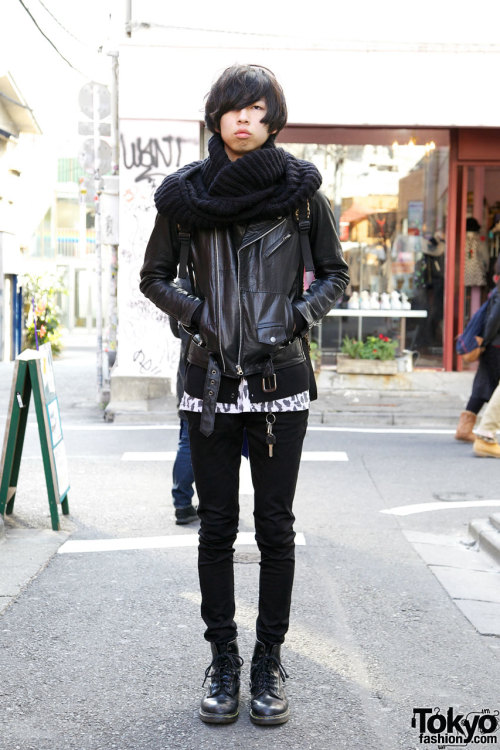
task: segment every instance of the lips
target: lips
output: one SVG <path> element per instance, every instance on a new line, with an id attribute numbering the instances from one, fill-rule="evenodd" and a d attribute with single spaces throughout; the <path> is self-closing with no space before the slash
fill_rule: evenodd
<path id="1" fill-rule="evenodd" d="M 245 138 L 250 136 L 250 135 L 249 131 L 242 129 L 240 129 L 234 133 L 236 137 Z"/>

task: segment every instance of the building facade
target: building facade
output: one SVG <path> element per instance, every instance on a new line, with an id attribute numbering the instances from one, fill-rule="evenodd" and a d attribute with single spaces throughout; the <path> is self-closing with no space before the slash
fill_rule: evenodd
<path id="1" fill-rule="evenodd" d="M 29 138 L 39 134 L 40 130 L 33 113 L 22 96 L 10 74 L 0 75 L 0 360 L 11 360 L 20 352 L 23 320 L 22 297 L 19 284 L 21 274 L 24 268 L 21 247 L 20 227 L 28 222 L 29 209 L 22 215 L 23 206 L 22 179 L 27 159 L 37 145 Z"/>
<path id="2" fill-rule="evenodd" d="M 289 111 L 288 125 L 278 138 L 281 145 L 315 162 L 323 173 L 323 187 L 336 214 L 351 272 L 351 285 L 341 305 L 351 309 L 372 310 L 381 305 L 380 315 L 338 316 L 323 323 L 322 347 L 333 358 L 343 336 L 381 332 L 399 337 L 401 314 L 391 318 L 391 310 L 409 309 L 404 346 L 419 353 L 418 365 L 448 370 L 461 368 L 454 354 L 454 338 L 491 288 L 491 269 L 500 248 L 500 130 L 494 107 L 488 105 L 491 75 L 500 59 L 500 45 L 347 43 L 296 49 L 278 41 L 271 49 L 268 40 L 215 33 L 207 35 L 163 29 L 140 28 L 120 45 L 120 213 L 118 374 L 172 376 L 176 362 L 177 346 L 169 340 L 164 318 L 138 292 L 139 270 L 155 216 L 152 194 L 165 175 L 206 153 L 206 134 L 203 127 L 203 101 L 211 85 L 222 70 L 235 62 L 256 62 L 272 69 L 285 89 Z M 474 100 L 485 105 L 467 106 L 463 81 L 475 80 Z M 473 239 L 466 230 L 473 217 L 479 225 Z M 477 274 L 469 275 L 472 255 Z"/>

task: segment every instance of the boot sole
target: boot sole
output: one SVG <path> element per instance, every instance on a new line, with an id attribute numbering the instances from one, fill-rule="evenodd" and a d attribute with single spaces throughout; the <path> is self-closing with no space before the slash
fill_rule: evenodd
<path id="1" fill-rule="evenodd" d="M 205 713 L 200 710 L 199 715 L 202 721 L 206 723 L 217 724 L 227 724 L 235 722 L 239 716 L 239 711 L 234 714 L 228 715 L 221 715 Z"/>
<path id="2" fill-rule="evenodd" d="M 259 716 L 254 714 L 250 710 L 250 718 L 253 723 L 257 725 L 277 725 L 285 723 L 289 720 L 290 712 L 288 709 L 285 713 L 279 715 L 266 717 Z"/>
<path id="3" fill-rule="evenodd" d="M 479 457 L 496 458 L 500 458 L 500 456 L 495 455 L 487 452 L 485 451 L 478 450 L 474 450 L 474 454 Z"/>

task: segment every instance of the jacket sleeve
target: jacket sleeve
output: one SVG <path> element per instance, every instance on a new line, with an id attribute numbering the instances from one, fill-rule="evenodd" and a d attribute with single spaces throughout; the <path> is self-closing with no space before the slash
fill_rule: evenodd
<path id="1" fill-rule="evenodd" d="M 500 293 L 495 292 L 492 296 L 489 307 L 484 331 L 483 342 L 483 346 L 486 346 L 492 343 L 500 331 Z"/>
<path id="2" fill-rule="evenodd" d="M 175 282 L 179 257 L 179 243 L 175 223 L 161 214 L 157 214 L 155 224 L 147 246 L 143 265 L 140 271 L 140 291 L 160 309 L 178 321 L 187 328 L 191 327 L 193 314 L 204 303 L 197 296 L 184 289 Z"/>
<path id="3" fill-rule="evenodd" d="M 348 266 L 344 258 L 333 215 L 329 202 L 325 195 L 318 191 L 311 201 L 311 222 L 310 241 L 315 273 L 315 279 L 308 289 L 297 299 L 293 301 L 294 311 L 298 310 L 309 328 L 320 321 L 342 295 L 349 281 Z"/>

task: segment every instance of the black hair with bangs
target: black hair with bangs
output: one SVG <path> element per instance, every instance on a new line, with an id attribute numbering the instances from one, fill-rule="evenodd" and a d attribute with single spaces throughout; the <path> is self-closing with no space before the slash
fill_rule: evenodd
<path id="1" fill-rule="evenodd" d="M 261 65 L 234 65 L 226 69 L 214 84 L 207 96 L 205 108 L 205 120 L 207 128 L 214 133 L 220 131 L 220 118 L 227 112 L 241 109 L 261 99 L 266 100 L 267 112 L 261 122 L 267 124 L 269 132 L 280 131 L 285 126 L 287 119 L 287 109 L 284 93 L 273 72 Z"/>

